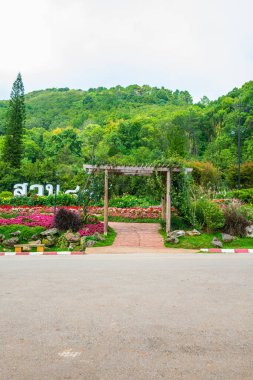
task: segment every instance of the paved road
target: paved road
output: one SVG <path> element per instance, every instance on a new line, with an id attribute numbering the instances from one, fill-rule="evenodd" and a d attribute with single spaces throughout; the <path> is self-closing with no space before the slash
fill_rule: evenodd
<path id="1" fill-rule="evenodd" d="M 253 255 L 200 255 L 196 254 L 182 255 L 157 254 L 99 255 L 76 257 L 0 257 L 0 379 L 47 380 L 79 379 L 96 380 L 203 379 L 247 380 L 253 377 Z"/>

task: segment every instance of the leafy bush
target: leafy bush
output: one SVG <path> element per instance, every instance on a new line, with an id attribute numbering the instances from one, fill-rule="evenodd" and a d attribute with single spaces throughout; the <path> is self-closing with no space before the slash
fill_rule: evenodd
<path id="1" fill-rule="evenodd" d="M 46 196 L 39 196 L 35 195 L 31 196 L 23 196 L 8 198 L 2 198 L 0 193 L 0 204 L 7 204 L 17 206 L 27 205 L 30 206 L 42 205 L 47 206 L 53 206 L 54 204 L 55 198 L 54 200 L 54 195 Z M 72 195 L 68 194 L 59 194 L 56 198 L 56 202 L 57 206 L 67 206 L 78 205 L 78 201 L 77 198 Z"/>
<path id="2" fill-rule="evenodd" d="M 224 231 L 232 235 L 242 237 L 246 235 L 246 230 L 245 232 L 246 227 L 250 225 L 251 223 L 247 218 L 246 213 L 241 209 L 234 205 L 229 205 L 224 211 L 225 224 L 224 225 Z"/>
<path id="3" fill-rule="evenodd" d="M 252 203 L 253 205 L 253 188 L 250 188 L 248 189 L 235 190 L 232 192 L 232 196 L 241 200 L 246 203 Z"/>
<path id="4" fill-rule="evenodd" d="M 12 192 L 8 191 L 2 191 L 0 194 L 0 198 L 6 199 L 7 198 L 12 198 L 13 196 Z"/>
<path id="5" fill-rule="evenodd" d="M 54 224 L 57 229 L 64 231 L 71 230 L 76 232 L 76 231 L 80 230 L 80 229 L 82 225 L 82 220 L 79 214 L 76 213 L 65 209 L 61 209 L 57 211 L 57 212 L 54 219 Z"/>
<path id="6" fill-rule="evenodd" d="M 253 206 L 248 205 L 244 205 L 240 207 L 239 208 L 239 209 L 246 217 L 250 222 L 253 222 Z"/>
<path id="7" fill-rule="evenodd" d="M 244 188 L 252 188 L 253 186 L 253 162 L 251 161 L 252 162 L 248 162 L 241 164 L 241 186 Z M 235 188 L 237 187 L 238 179 L 238 169 L 237 165 L 233 165 L 228 169 L 227 174 L 227 179 L 228 183 L 231 188 Z"/>
<path id="8" fill-rule="evenodd" d="M 193 178 L 196 183 L 197 184 L 206 187 L 210 187 L 212 188 L 217 187 L 220 181 L 220 174 L 218 170 L 212 163 L 208 162 L 202 162 L 196 161 L 188 164 L 189 166 L 193 168 L 192 175 Z"/>
<path id="9" fill-rule="evenodd" d="M 214 203 L 206 199 L 200 199 L 193 203 L 192 208 L 193 213 L 195 218 L 195 223 L 193 220 L 193 224 L 197 223 L 197 225 L 207 229 L 209 231 L 214 231 L 219 229 L 223 227 L 224 225 L 224 217 L 223 213 L 219 207 Z"/>
<path id="10" fill-rule="evenodd" d="M 140 206 L 138 207 L 149 207 L 153 205 L 157 205 L 160 203 L 156 201 L 155 201 L 148 197 L 138 197 L 133 195 L 127 194 L 124 195 L 119 197 L 112 197 L 109 201 L 109 207 L 127 208 Z M 101 202 L 96 202 L 96 205 L 101 206 L 104 204 L 103 200 L 99 201 Z"/>

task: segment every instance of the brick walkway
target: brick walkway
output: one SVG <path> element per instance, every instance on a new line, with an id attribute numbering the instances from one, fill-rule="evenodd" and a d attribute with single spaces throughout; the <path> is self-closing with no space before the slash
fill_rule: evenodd
<path id="1" fill-rule="evenodd" d="M 109 225 L 117 232 L 117 236 L 112 247 L 135 247 L 164 248 L 163 240 L 161 235 L 159 234 L 160 224 L 158 223 L 130 223 L 110 222 Z"/>

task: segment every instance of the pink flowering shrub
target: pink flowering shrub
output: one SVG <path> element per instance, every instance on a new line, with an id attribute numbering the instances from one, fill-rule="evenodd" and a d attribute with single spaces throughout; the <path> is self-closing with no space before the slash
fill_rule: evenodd
<path id="1" fill-rule="evenodd" d="M 95 234 L 97 232 L 101 234 L 103 234 L 104 226 L 104 224 L 100 222 L 99 222 L 95 224 L 89 224 L 84 226 L 83 229 L 79 230 L 79 233 L 81 237 L 84 236 L 91 236 Z"/>

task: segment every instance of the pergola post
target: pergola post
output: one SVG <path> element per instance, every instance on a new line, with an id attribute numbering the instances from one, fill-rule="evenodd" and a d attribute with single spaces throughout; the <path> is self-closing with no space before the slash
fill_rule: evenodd
<path id="1" fill-rule="evenodd" d="M 171 230 L 171 197 L 170 193 L 171 183 L 171 175 L 170 168 L 167 172 L 166 185 L 166 233 L 169 233 Z"/>
<path id="2" fill-rule="evenodd" d="M 104 192 L 104 234 L 107 235 L 108 231 L 108 170 L 105 170 L 105 175 Z"/>
<path id="3" fill-rule="evenodd" d="M 164 192 L 162 195 L 162 220 L 165 221 L 166 219 L 166 195 Z"/>

